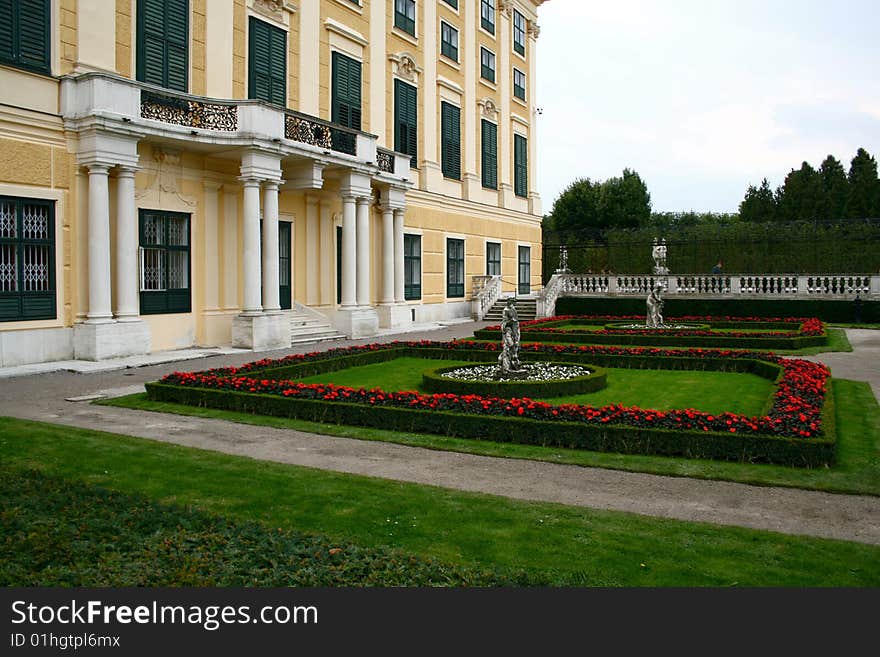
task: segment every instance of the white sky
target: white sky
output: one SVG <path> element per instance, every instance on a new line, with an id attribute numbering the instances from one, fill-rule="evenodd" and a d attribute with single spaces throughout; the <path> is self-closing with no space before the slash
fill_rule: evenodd
<path id="1" fill-rule="evenodd" d="M 538 118 L 538 177 L 545 213 L 549 213 L 556 196 L 575 178 L 607 179 L 628 167 L 637 171 L 649 186 L 654 211 L 698 211 L 735 212 L 749 184 L 758 184 L 765 175 L 774 187 L 805 159 L 816 167 L 831 153 L 847 168 L 858 147 L 863 147 L 880 160 L 880 0 L 550 0 L 539 9 L 540 36 L 537 42 L 537 106 L 544 110 Z"/>

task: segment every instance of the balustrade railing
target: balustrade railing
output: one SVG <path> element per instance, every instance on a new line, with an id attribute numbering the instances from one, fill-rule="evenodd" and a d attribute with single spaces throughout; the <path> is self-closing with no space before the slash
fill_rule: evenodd
<path id="1" fill-rule="evenodd" d="M 473 288 L 472 299 L 472 316 L 474 320 L 481 321 L 500 296 L 502 288 L 502 281 L 500 276 L 495 275 L 493 276 L 472 276 L 472 283 Z"/>
<path id="2" fill-rule="evenodd" d="M 141 90 L 140 99 L 140 114 L 142 118 L 155 120 L 188 127 L 221 131 L 236 131 L 238 127 L 238 117 L 237 106 L 233 104 L 210 103 L 167 94 L 162 94 L 146 90 Z"/>
<path id="3" fill-rule="evenodd" d="M 377 165 L 380 171 L 393 174 L 395 169 L 394 165 L 395 161 L 394 154 L 390 151 L 379 148 L 377 151 L 377 160 L 376 158 Z"/>
<path id="4" fill-rule="evenodd" d="M 672 297 L 805 299 L 814 298 L 841 299 L 851 300 L 858 294 L 864 299 L 880 299 L 880 275 L 807 275 L 785 274 L 775 275 L 743 274 L 663 276 L 651 275 L 606 275 L 561 273 L 557 272 L 551 278 L 542 294 L 544 300 L 542 316 L 554 315 L 556 298 L 568 296 L 595 297 L 618 296 L 647 296 L 654 286 L 661 285 L 665 294 Z"/>
<path id="5" fill-rule="evenodd" d="M 357 131 L 347 129 L 319 119 L 290 110 L 285 110 L 285 138 L 318 147 L 351 155 L 356 155 Z"/>

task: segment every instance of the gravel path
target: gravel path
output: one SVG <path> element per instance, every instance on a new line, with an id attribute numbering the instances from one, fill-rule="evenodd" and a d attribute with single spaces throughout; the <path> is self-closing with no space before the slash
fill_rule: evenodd
<path id="1" fill-rule="evenodd" d="M 880 545 L 880 497 L 840 495 L 786 488 L 774 488 L 590 468 L 533 461 L 478 456 L 254 426 L 221 421 L 100 406 L 64 400 L 96 393 L 125 394 L 176 369 L 202 369 L 228 364 L 240 364 L 265 355 L 275 357 L 295 351 L 314 351 L 315 345 L 296 350 L 206 358 L 182 364 L 169 364 L 93 374 L 56 373 L 6 379 L 0 383 L 0 414 L 129 435 L 249 457 L 323 469 L 504 496 L 519 499 L 631 512 L 659 517 L 746 527 Z M 847 331 L 856 351 L 852 354 L 826 354 L 813 358 L 827 362 L 836 376 L 871 381 L 876 395 L 880 365 L 880 332 Z M 471 335 L 477 324 L 464 324 L 425 334 L 407 334 L 396 339 L 447 339 Z M 369 341 L 326 343 L 322 348 Z M 393 340 L 396 336 L 388 336 L 377 341 Z"/>

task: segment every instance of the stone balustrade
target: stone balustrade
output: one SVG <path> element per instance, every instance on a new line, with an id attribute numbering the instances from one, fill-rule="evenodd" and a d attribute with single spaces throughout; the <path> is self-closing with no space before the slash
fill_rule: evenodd
<path id="1" fill-rule="evenodd" d="M 858 294 L 864 300 L 880 299 L 880 274 L 741 274 L 703 275 L 638 275 L 616 274 L 578 274 L 558 272 L 548 282 L 539 298 L 539 316 L 547 317 L 554 315 L 556 298 L 561 297 L 611 297 L 620 296 L 647 297 L 653 287 L 659 284 L 663 286 L 665 297 L 711 298 L 724 299 L 738 298 L 747 299 L 834 299 L 851 300 Z"/>
<path id="2" fill-rule="evenodd" d="M 471 315 L 474 320 L 481 321 L 498 299 L 501 293 L 502 285 L 501 277 L 497 275 L 490 276 L 472 276 L 472 282 L 473 286 Z"/>

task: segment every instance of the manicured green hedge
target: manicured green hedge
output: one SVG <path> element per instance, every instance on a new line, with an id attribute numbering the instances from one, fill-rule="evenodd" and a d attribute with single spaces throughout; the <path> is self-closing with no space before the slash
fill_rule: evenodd
<path id="1" fill-rule="evenodd" d="M 828 425 L 825 437 L 806 440 L 774 436 L 667 430 L 604 424 L 598 425 L 568 422 L 542 421 L 510 417 L 460 414 L 449 412 L 428 412 L 403 408 L 383 407 L 282 397 L 278 396 L 148 383 L 146 387 L 149 399 L 249 413 L 281 417 L 293 417 L 323 423 L 364 426 L 389 430 L 433 434 L 492 441 L 632 454 L 649 454 L 760 463 L 764 462 L 803 467 L 819 467 L 833 464 L 835 451 L 833 425 Z M 824 408 L 830 408 L 830 391 Z"/>
<path id="2" fill-rule="evenodd" d="M 670 317 L 679 316 L 796 317 L 816 317 L 827 322 L 854 322 L 854 308 L 851 300 L 809 299 L 805 300 L 783 299 L 689 299 L 666 297 L 663 314 Z M 560 315 L 644 315 L 646 311 L 645 298 L 613 297 L 594 298 L 572 297 L 562 297 L 557 300 L 555 314 Z M 864 323 L 880 323 L 880 301 L 863 300 L 861 316 Z"/>
<path id="3" fill-rule="evenodd" d="M 594 392 L 607 386 L 607 373 L 602 369 L 590 364 L 577 363 L 591 371 L 589 375 L 562 380 L 534 381 L 470 381 L 443 377 L 445 373 L 457 367 L 441 367 L 423 372 L 422 388 L 428 392 L 437 393 L 452 393 L 458 395 L 475 394 L 484 397 L 491 396 L 505 398 L 550 398 Z"/>
<path id="4" fill-rule="evenodd" d="M 702 348 L 720 348 L 772 350 L 799 349 L 827 344 L 827 336 L 757 337 L 741 337 L 727 336 L 722 333 L 717 336 L 684 336 L 657 334 L 601 334 L 594 331 L 568 331 L 561 333 L 531 331 L 525 328 L 521 330 L 521 341 L 526 342 L 562 342 L 572 344 L 583 344 L 637 346 L 686 346 Z M 500 331 L 491 331 L 484 329 L 475 331 L 475 338 L 483 340 L 500 341 Z"/>

